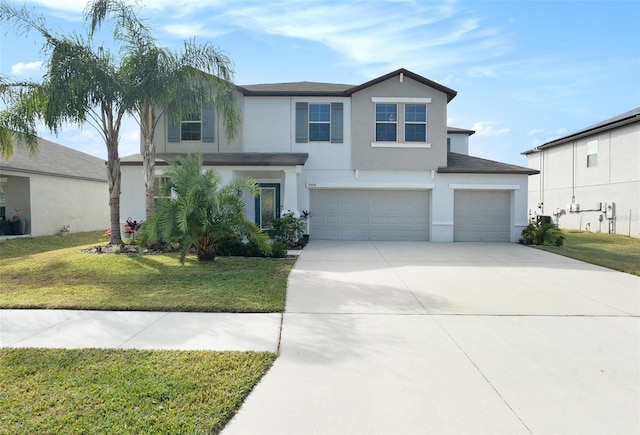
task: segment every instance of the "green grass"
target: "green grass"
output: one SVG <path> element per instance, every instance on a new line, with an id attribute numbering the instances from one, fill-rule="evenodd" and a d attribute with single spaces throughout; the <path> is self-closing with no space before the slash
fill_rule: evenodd
<path id="1" fill-rule="evenodd" d="M 91 232 L 70 233 L 65 236 L 24 237 L 9 239 L 0 242 L 0 260 L 20 257 L 45 252 L 84 245 L 97 244 L 104 244 L 108 242 L 108 239 L 104 237 L 104 231 L 95 231 Z"/>
<path id="2" fill-rule="evenodd" d="M 566 241 L 562 247 L 546 246 L 537 248 L 604 267 L 640 276 L 640 239 L 619 235 L 603 233 L 596 233 L 573 231 L 565 231 Z"/>
<path id="3" fill-rule="evenodd" d="M 92 433 L 124 434 L 137 433 L 218 433 L 235 413 L 250 391 L 271 366 L 275 358 L 275 354 L 248 352 L 194 352 L 82 349 L 78 350 L 27 349 L 0 349 L 0 432 L 13 434 Z"/>
<path id="4" fill-rule="evenodd" d="M 189 256 L 184 266 L 179 263 L 177 254 L 138 255 L 80 253 L 78 245 L 100 241 L 100 235 L 90 234 L 16 239 L 3 242 L 0 246 L 0 308 L 25 308 L 170 311 L 231 312 L 284 312 L 287 277 L 293 264 L 292 260 L 219 257 L 213 262 L 200 262 Z"/>

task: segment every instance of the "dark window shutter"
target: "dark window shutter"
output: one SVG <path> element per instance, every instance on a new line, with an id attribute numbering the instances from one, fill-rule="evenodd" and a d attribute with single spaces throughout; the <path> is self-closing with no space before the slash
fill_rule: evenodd
<path id="1" fill-rule="evenodd" d="M 344 126 L 343 103 L 331 103 L 331 143 L 343 143 L 343 132 Z"/>
<path id="2" fill-rule="evenodd" d="M 204 108 L 202 114 L 202 142 L 214 142 L 214 110 L 211 108 Z"/>
<path id="3" fill-rule="evenodd" d="M 304 102 L 296 102 L 296 143 L 308 143 L 308 103 Z"/>
<path id="4" fill-rule="evenodd" d="M 169 121 L 167 139 L 168 142 L 180 142 L 180 123 L 172 123 L 170 119 Z"/>

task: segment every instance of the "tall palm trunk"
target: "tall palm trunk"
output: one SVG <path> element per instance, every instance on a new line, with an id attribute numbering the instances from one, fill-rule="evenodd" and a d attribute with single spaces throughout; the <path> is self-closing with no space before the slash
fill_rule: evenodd
<path id="1" fill-rule="evenodd" d="M 120 224 L 120 204 L 121 182 L 121 173 L 119 153 L 118 149 L 119 139 L 119 128 L 122 112 L 117 114 L 115 121 L 113 112 L 107 104 L 102 103 L 101 107 L 102 123 L 102 127 L 108 154 L 107 163 L 107 173 L 109 192 L 110 218 L 110 225 L 111 227 L 109 244 L 122 244 Z"/>
<path id="2" fill-rule="evenodd" d="M 120 202 L 121 180 L 120 160 L 118 154 L 118 140 L 111 138 L 107 140 L 108 157 L 107 164 L 107 171 L 109 191 L 110 221 L 111 227 L 110 244 L 122 244 L 120 224 Z"/>
<path id="3" fill-rule="evenodd" d="M 143 168 L 145 180 L 145 219 L 148 220 L 155 210 L 155 187 L 154 183 L 155 173 L 155 166 L 156 150 L 153 141 L 153 108 L 147 99 L 144 103 L 143 112 L 141 117 L 143 120 L 142 127 L 145 132 L 142 151 L 143 163 Z"/>

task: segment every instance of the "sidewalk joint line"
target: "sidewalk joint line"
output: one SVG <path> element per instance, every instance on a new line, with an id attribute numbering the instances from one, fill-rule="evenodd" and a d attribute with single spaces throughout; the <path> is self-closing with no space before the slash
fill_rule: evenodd
<path id="1" fill-rule="evenodd" d="M 510 405 L 479 367 L 473 360 L 470 356 L 444 327 L 438 320 L 434 318 L 434 322 L 436 323 L 455 345 L 465 356 L 468 360 L 475 368 L 477 371 L 484 379 L 491 388 L 497 394 L 500 399 L 520 422 L 528 432 L 528 433 L 533 434 L 532 430 L 531 430 L 520 416 L 516 412 Z"/>
<path id="2" fill-rule="evenodd" d="M 165 312 L 165 314 L 161 316 L 156 320 L 150 323 L 145 327 L 141 329 L 133 335 L 117 346 L 116 348 L 121 348 L 127 343 L 157 323 L 161 320 L 165 318 L 169 315 L 173 313 L 171 312 Z"/>

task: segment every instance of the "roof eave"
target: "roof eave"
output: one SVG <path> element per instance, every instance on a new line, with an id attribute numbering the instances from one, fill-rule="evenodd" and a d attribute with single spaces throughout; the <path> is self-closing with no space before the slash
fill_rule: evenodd
<path id="1" fill-rule="evenodd" d="M 522 152 L 521 155 L 526 155 L 534 153 L 544 149 L 557 146 L 576 140 L 621 127 L 638 122 L 640 122 L 640 115 L 636 114 L 635 115 L 603 125 L 598 126 L 587 130 L 582 130 L 552 141 L 548 142 L 529 150 Z"/>
<path id="2" fill-rule="evenodd" d="M 445 93 L 447 96 L 447 102 L 450 102 L 457 95 L 457 91 L 456 91 L 424 77 L 410 71 L 404 68 L 399 69 L 349 89 L 346 91 L 346 95 L 349 96 L 361 90 L 375 85 L 401 74 L 414 80 Z"/>

